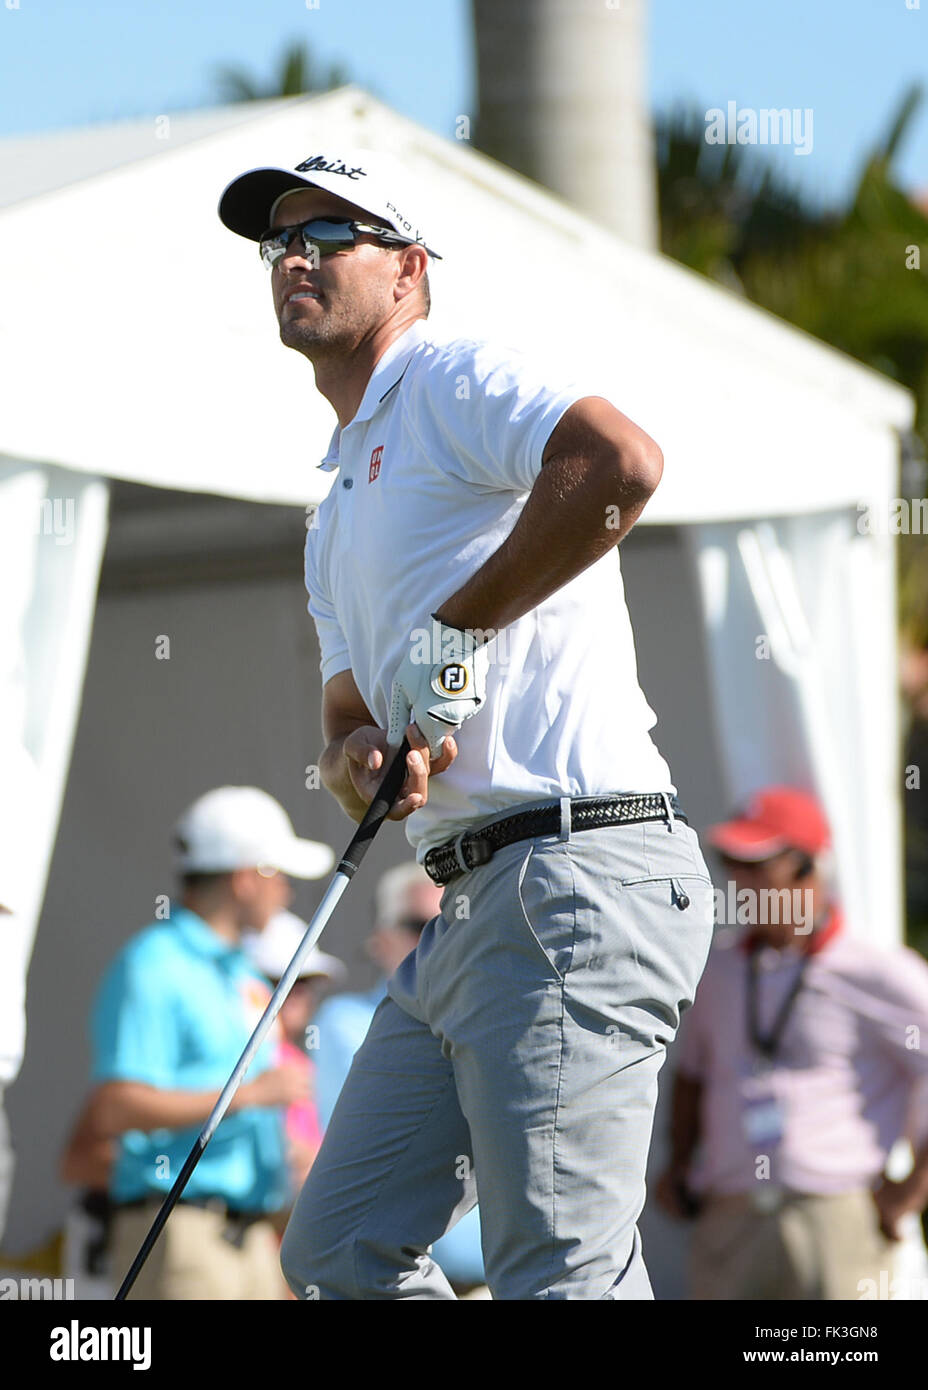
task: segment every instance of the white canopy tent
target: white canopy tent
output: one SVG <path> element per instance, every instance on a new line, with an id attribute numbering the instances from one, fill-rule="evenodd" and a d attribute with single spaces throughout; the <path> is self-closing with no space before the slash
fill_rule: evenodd
<path id="1" fill-rule="evenodd" d="M 637 571 L 636 631 L 665 703 L 644 685 L 675 741 L 693 765 L 685 795 L 699 826 L 766 781 L 792 781 L 820 791 L 836 828 L 839 884 L 855 931 L 890 944 L 901 936 L 900 821 L 894 645 L 894 560 L 888 527 L 858 528 L 863 507 L 880 519 L 897 488 L 898 432 L 912 425 L 913 400 L 894 384 L 665 259 L 626 246 L 542 190 L 466 146 L 424 131 L 357 89 L 173 119 L 166 139 L 153 121 L 32 140 L 44 159 L 31 162 L 21 198 L 0 211 L 0 382 L 0 497 L 6 529 L 32 543 L 1 551 L 7 610 L 21 659 L 0 671 L 7 733 L 37 764 L 40 793 L 32 843 L 42 842 L 18 916 L 21 966 L 28 960 L 61 807 L 106 533 L 106 479 L 300 509 L 320 499 L 333 475 L 317 470 L 335 419 L 301 360 L 278 343 L 266 277 L 254 246 L 226 232 L 215 215 L 219 191 L 233 175 L 260 163 L 293 164 L 334 140 L 399 153 L 424 193 L 423 224 L 443 260 L 430 267 L 435 331 L 498 339 L 546 355 L 553 369 L 579 375 L 657 438 L 666 459 L 662 484 L 623 550 L 623 569 Z M 75 501 L 71 541 L 64 545 L 36 512 L 51 497 Z M 106 799 L 114 824 L 150 798 L 127 786 Z M 0 142 L 0 169 L 21 163 L 26 141 Z M 17 1236 L 38 1230 L 37 1205 Z M 69 162 L 56 159 L 55 140 L 67 142 Z M 318 729 L 318 707 L 300 715 Z M 113 683 L 93 686 L 104 704 Z"/>

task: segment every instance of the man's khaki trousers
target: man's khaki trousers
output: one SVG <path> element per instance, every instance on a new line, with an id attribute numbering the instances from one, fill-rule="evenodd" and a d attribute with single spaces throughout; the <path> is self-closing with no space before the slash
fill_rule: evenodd
<path id="1" fill-rule="evenodd" d="M 869 1190 L 824 1196 L 788 1192 L 740 1194 L 710 1198 L 693 1227 L 690 1255 L 689 1297 L 696 1300 L 859 1300 L 871 1289 L 892 1280 L 895 1246 L 880 1233 L 875 1205 Z"/>
<path id="2" fill-rule="evenodd" d="M 288 1294 L 280 1269 L 278 1239 L 270 1220 L 255 1222 L 242 1232 L 241 1247 L 226 1238 L 226 1232 L 235 1237 L 237 1233 L 222 1212 L 180 1203 L 174 1208 L 138 1277 L 128 1298 L 153 1301 L 224 1300 L 260 1301 L 284 1299 Z M 140 1208 L 117 1210 L 114 1216 L 110 1249 L 110 1266 L 114 1283 L 118 1286 L 126 1275 L 161 1205 L 160 1197 Z"/>

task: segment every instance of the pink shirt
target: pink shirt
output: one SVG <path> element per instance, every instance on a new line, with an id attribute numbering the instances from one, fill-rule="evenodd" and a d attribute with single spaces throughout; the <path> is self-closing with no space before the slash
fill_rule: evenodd
<path id="1" fill-rule="evenodd" d="M 314 1152 L 318 1152 L 322 1139 L 322 1132 L 315 1100 L 315 1066 L 305 1051 L 284 1039 L 279 1043 L 276 1062 L 278 1066 L 292 1065 L 304 1065 L 311 1076 L 313 1097 L 310 1101 L 293 1103 L 286 1110 L 286 1132 L 288 1139 L 305 1143 L 312 1147 Z"/>
<path id="2" fill-rule="evenodd" d="M 909 948 L 881 951 L 839 930 L 809 959 L 802 984 L 769 1069 L 756 1055 L 750 1043 L 747 1016 L 748 954 L 744 942 L 714 946 L 692 1007 L 685 1015 L 674 1059 L 682 1074 L 702 1081 L 702 1150 L 690 1176 L 694 1190 L 725 1195 L 756 1190 L 758 1155 L 768 1156 L 770 1182 L 808 1193 L 833 1194 L 869 1187 L 882 1171 L 889 1148 L 904 1134 L 920 1145 L 928 1134 L 928 962 Z M 760 948 L 757 1005 L 761 1033 L 768 1032 L 796 976 L 801 955 L 792 947 L 780 951 Z M 772 1104 L 781 1116 L 782 1138 L 748 1139 L 743 1115 L 751 1102 Z"/>

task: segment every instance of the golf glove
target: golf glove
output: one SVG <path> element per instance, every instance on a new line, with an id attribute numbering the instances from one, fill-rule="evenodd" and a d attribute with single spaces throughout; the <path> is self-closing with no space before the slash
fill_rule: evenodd
<path id="1" fill-rule="evenodd" d="M 446 625 L 432 615 L 431 632 L 420 642 L 412 639 L 409 651 L 393 680 L 388 740 L 394 747 L 400 743 L 407 725 L 414 720 L 428 742 L 432 758 L 441 756 L 443 737 L 454 733 L 463 721 L 479 711 L 486 699 L 486 678 L 489 665 L 489 647 L 495 639 L 479 644 L 471 632 Z"/>

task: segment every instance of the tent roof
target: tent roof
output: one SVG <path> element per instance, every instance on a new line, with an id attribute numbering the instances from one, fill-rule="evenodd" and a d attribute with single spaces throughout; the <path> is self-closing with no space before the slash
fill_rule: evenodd
<path id="1" fill-rule="evenodd" d="M 256 115 L 287 105 L 285 100 L 279 99 L 141 118 L 135 118 L 52 132 L 0 139 L 0 209 L 140 160 L 161 155 L 189 143 L 254 119 Z"/>
<path id="2" fill-rule="evenodd" d="M 490 338 L 544 354 L 554 372 L 565 365 L 654 435 L 665 454 L 664 480 L 644 516 L 651 523 L 802 512 L 866 502 L 887 492 L 897 462 L 893 429 L 910 427 L 914 403 L 902 388 L 662 256 L 628 246 L 545 190 L 460 143 L 433 135 L 352 86 L 337 92 L 171 118 L 170 139 L 157 141 L 150 121 L 0 142 L 0 171 L 44 150 L 14 181 L 20 199 L 0 212 L 0 371 L 6 403 L 0 421 L 0 454 L 161 486 L 298 505 L 319 500 L 332 480 L 317 468 L 336 420 L 329 404 L 315 392 L 310 365 L 279 345 L 265 272 L 252 245 L 226 231 L 215 214 L 218 195 L 231 176 L 262 163 L 293 164 L 331 139 L 398 152 L 425 193 L 432 242 L 445 258 L 430 267 L 435 332 Z M 42 253 L 24 249 L 46 227 Z"/>

